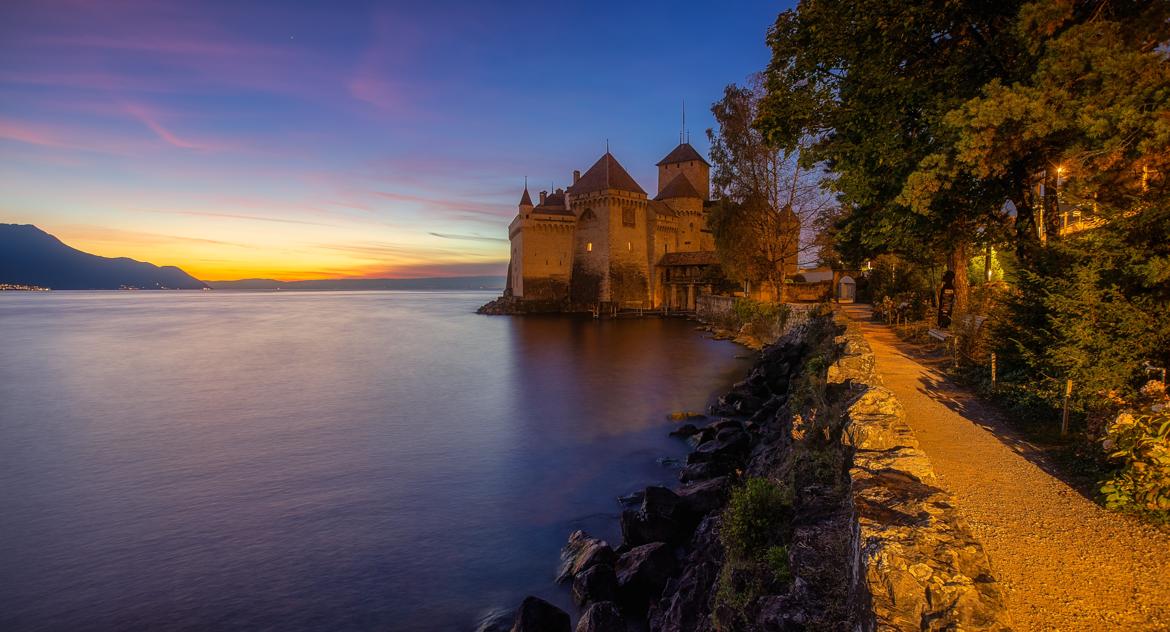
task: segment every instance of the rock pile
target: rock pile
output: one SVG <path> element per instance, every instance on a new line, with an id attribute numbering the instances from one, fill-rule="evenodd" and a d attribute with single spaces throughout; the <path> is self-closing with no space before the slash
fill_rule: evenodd
<path id="1" fill-rule="evenodd" d="M 929 462 L 902 419 L 903 411 L 875 372 L 872 352 L 856 330 L 826 316 L 806 322 L 763 351 L 752 372 L 713 405 L 709 424 L 697 425 L 698 415 L 677 415 L 678 426 L 671 434 L 693 445 L 674 489 L 654 485 L 624 497 L 620 523 L 623 542 L 616 548 L 579 530 L 571 534 L 563 551 L 557 581 L 570 584 L 574 602 L 583 609 L 576 632 L 604 632 L 643 629 L 676 632 L 722 629 L 745 630 L 1006 630 L 1010 628 L 1002 598 L 983 550 L 958 517 L 952 499 L 938 487 Z M 785 514 L 786 580 L 772 583 L 771 594 L 753 594 L 749 602 L 730 601 L 720 593 L 735 582 L 735 558 L 724 551 L 720 533 L 730 492 L 749 476 L 785 482 L 793 498 Z M 535 597 L 527 598 L 513 620 L 511 630 L 568 630 L 568 616 Z"/>

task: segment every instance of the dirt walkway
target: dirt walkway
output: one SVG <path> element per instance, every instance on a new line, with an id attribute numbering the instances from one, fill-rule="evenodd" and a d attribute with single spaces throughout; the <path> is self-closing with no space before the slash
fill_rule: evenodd
<path id="1" fill-rule="evenodd" d="M 1104 510 L 1053 475 L 1044 454 L 1004 426 L 992 410 L 965 391 L 946 381 L 939 372 L 910 355 L 914 352 L 886 326 L 870 322 L 868 306 L 848 306 L 845 313 L 858 322 L 875 353 L 878 372 L 903 405 L 912 428 L 945 487 L 956 496 L 961 513 L 984 544 L 998 578 L 1006 589 L 1009 607 L 1018 630 L 1170 630 L 1170 536 L 1129 517 Z"/>

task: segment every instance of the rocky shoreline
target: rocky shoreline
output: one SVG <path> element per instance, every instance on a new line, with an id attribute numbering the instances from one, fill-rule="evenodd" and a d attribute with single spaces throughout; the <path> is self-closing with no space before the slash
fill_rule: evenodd
<path id="1" fill-rule="evenodd" d="M 582 609 L 576 632 L 628 631 L 799 630 L 1010 629 L 1003 600 L 982 547 L 958 517 L 952 498 L 938 487 L 928 459 L 917 446 L 895 398 L 881 386 L 868 345 L 854 328 L 824 309 L 763 350 L 751 372 L 711 407 L 711 422 L 699 427 L 683 414 L 673 434 L 693 445 L 675 489 L 652 486 L 623 498 L 619 547 L 578 531 L 569 535 L 556 580 L 570 586 L 574 602 Z M 569 614 L 535 597 L 527 597 L 517 611 L 483 622 L 480 631 L 571 631 Z"/>

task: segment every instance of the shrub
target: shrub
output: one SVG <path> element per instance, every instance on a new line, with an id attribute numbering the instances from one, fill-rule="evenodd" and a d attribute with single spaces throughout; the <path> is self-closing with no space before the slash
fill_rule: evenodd
<path id="1" fill-rule="evenodd" d="M 760 556 L 767 547 L 774 542 L 783 541 L 782 531 L 786 526 L 786 521 L 791 512 L 792 493 L 765 478 L 749 478 L 745 484 L 734 491 L 723 515 L 721 531 L 721 540 L 728 555 L 742 558 Z"/>
<path id="2" fill-rule="evenodd" d="M 736 320 L 740 326 L 745 324 L 750 325 L 751 331 L 757 338 L 769 340 L 779 337 L 783 332 L 791 316 L 791 309 L 787 304 L 752 300 L 739 297 L 734 303 L 733 310 Z"/>
<path id="3" fill-rule="evenodd" d="M 790 538 L 793 492 L 765 478 L 749 478 L 745 484 L 735 489 L 722 516 L 720 539 L 725 551 L 725 559 L 721 570 L 713 606 L 713 622 L 717 630 L 735 629 L 744 619 L 746 611 L 755 600 L 778 584 L 790 581 L 787 543 Z"/>
<path id="4" fill-rule="evenodd" d="M 1114 476 L 1104 481 L 1100 489 L 1108 508 L 1134 510 L 1170 521 L 1170 408 L 1161 410 L 1135 414 L 1128 412 L 1121 413 L 1107 427 L 1102 443 L 1110 459 L 1120 463 L 1121 467 Z"/>

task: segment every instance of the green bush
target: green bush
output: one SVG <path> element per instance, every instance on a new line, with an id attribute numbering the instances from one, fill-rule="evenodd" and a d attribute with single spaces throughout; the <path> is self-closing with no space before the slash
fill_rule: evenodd
<path id="1" fill-rule="evenodd" d="M 778 584 L 790 581 L 787 543 L 790 538 L 793 492 L 765 478 L 751 478 L 733 491 L 730 500 L 722 515 L 720 539 L 725 551 L 725 558 L 714 599 L 713 622 L 717 630 L 735 629 L 744 622 L 745 612 L 755 600 Z"/>
<path id="2" fill-rule="evenodd" d="M 723 516 L 721 531 L 721 541 L 730 556 L 745 558 L 759 557 L 772 543 L 784 541 L 782 535 L 791 512 L 792 493 L 765 478 L 749 478 L 744 485 L 734 490 Z"/>
<path id="3" fill-rule="evenodd" d="M 1155 412 L 1134 414 L 1124 411 L 1108 426 L 1102 443 L 1111 460 L 1121 463 L 1121 468 L 1114 476 L 1103 482 L 1100 488 L 1108 507 L 1116 509 L 1135 510 L 1170 521 L 1170 410 L 1163 409 Z"/>
<path id="4" fill-rule="evenodd" d="M 761 339 L 771 340 L 781 336 L 791 316 L 791 309 L 787 304 L 761 301 L 739 298 L 734 301 L 733 311 L 737 326 L 749 325 L 753 335 Z"/>

